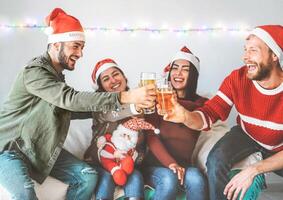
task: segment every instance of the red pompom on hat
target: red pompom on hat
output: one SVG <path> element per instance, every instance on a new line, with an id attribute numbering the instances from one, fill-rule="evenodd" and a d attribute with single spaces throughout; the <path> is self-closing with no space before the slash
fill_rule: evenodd
<path id="1" fill-rule="evenodd" d="M 170 71 L 171 67 L 171 63 L 169 63 L 163 70 L 163 75 L 166 76 L 166 74 Z"/>
<path id="2" fill-rule="evenodd" d="M 250 32 L 250 35 L 254 35 L 256 36 L 265 42 L 267 45 L 274 53 L 278 58 L 279 60 L 280 65 L 283 69 L 283 26 L 279 25 L 262 25 L 264 26 L 259 26 Z"/>
<path id="3" fill-rule="evenodd" d="M 78 19 L 68 14 L 60 8 L 55 8 L 45 19 L 45 21 L 48 27 L 48 44 L 51 43 L 59 42 L 76 41 L 85 41 L 85 37 L 83 28 Z"/>
<path id="4" fill-rule="evenodd" d="M 160 130 L 155 128 L 151 123 L 147 122 L 142 118 L 133 118 L 129 120 L 128 120 L 122 124 L 120 124 L 117 129 L 117 130 L 121 130 L 130 131 L 134 133 L 137 133 L 138 131 L 145 130 L 153 130 L 155 134 L 159 134 L 160 132 Z"/>
<path id="5" fill-rule="evenodd" d="M 112 67 L 115 67 L 120 69 L 120 68 L 114 60 L 109 58 L 105 58 L 107 59 L 104 59 L 98 62 L 97 63 L 94 68 L 92 74 L 92 79 L 95 84 L 97 83 L 97 80 L 100 74 L 106 70 Z"/>

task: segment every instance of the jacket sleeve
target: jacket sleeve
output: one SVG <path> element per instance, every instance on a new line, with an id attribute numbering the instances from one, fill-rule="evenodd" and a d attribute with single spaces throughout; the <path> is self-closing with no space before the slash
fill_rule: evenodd
<path id="1" fill-rule="evenodd" d="M 36 96 L 55 106 L 68 110 L 78 112 L 96 111 L 111 110 L 116 109 L 120 106 L 118 93 L 88 92 L 80 92 L 69 86 L 64 82 L 59 80 L 56 76 L 46 69 L 42 67 L 36 66 L 28 66 L 24 71 L 23 77 L 23 81 L 27 91 L 35 96 Z"/>
<path id="2" fill-rule="evenodd" d="M 137 112 L 134 107 L 134 104 L 125 104 L 116 109 L 117 110 L 103 112 L 97 113 L 95 115 L 99 121 L 106 122 L 115 122 L 119 120 L 126 119 L 124 118 L 130 117 L 136 115 L 138 115 L 141 114 Z"/>

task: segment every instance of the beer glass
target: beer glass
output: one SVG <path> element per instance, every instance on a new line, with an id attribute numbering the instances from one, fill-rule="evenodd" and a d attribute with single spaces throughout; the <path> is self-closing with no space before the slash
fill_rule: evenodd
<path id="1" fill-rule="evenodd" d="M 161 114 L 163 115 L 171 111 L 173 106 L 171 100 L 173 94 L 173 90 L 170 82 L 166 80 L 164 80 L 159 83 L 158 82 L 157 89 L 157 101 L 161 108 Z"/>
<path id="2" fill-rule="evenodd" d="M 140 76 L 140 86 L 144 86 L 150 84 L 156 84 L 156 73 L 152 72 L 142 72 Z M 144 114 L 151 114 L 155 112 L 155 106 L 151 107 L 153 108 L 147 108 L 143 109 Z"/>

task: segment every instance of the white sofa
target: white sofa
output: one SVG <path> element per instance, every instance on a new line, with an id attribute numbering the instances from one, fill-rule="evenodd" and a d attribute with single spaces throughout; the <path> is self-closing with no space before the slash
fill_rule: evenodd
<path id="1" fill-rule="evenodd" d="M 65 143 L 64 148 L 79 158 L 82 159 L 85 151 L 89 145 L 91 141 L 92 135 L 91 125 L 93 124 L 91 118 L 86 120 L 73 120 L 71 123 L 68 135 Z M 205 165 L 207 156 L 210 150 L 215 143 L 229 130 L 226 124 L 219 121 L 210 131 L 206 132 L 202 132 L 199 139 L 194 151 L 193 156 L 195 162 L 202 170 L 206 171 Z M 68 186 L 60 181 L 55 179 L 49 176 L 42 185 L 35 183 L 35 189 L 39 200 L 61 200 L 65 199 L 65 196 Z M 256 161 L 262 157 L 258 154 L 254 154 L 235 166 L 235 167 L 240 168 L 244 166 L 252 163 Z M 10 198 L 8 193 L 4 189 L 0 187 L 0 200 L 9 200 Z M 116 196 L 119 196 L 124 192 L 118 189 L 116 192 Z"/>

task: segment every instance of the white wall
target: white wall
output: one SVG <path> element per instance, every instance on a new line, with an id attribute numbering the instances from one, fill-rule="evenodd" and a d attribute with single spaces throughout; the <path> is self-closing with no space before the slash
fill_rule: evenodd
<path id="1" fill-rule="evenodd" d="M 17 24 L 25 22 L 27 18 L 36 19 L 39 25 L 44 25 L 43 20 L 54 7 L 61 7 L 68 13 L 77 17 L 85 27 L 122 27 L 125 23 L 132 27 L 148 24 L 152 27 L 162 27 L 164 23 L 169 27 L 181 28 L 188 25 L 193 27 L 210 26 L 215 26 L 220 23 L 230 27 L 246 26 L 251 27 L 264 24 L 283 24 L 283 0 L 240 0 L 236 1 L 218 0 L 144 0 L 140 1 L 134 0 L 83 0 L 79 1 L 71 0 L 60 1 L 52 0 L 47 1 L 29 0 L 1 0 L 0 13 L 0 24 Z M 151 71 L 160 72 L 179 48 L 186 44 L 201 60 L 201 71 L 199 83 L 199 92 L 216 92 L 224 77 L 234 69 L 242 65 L 241 56 L 243 52 L 244 34 L 227 32 L 191 32 L 185 35 L 178 35 L 174 33 L 164 33 L 152 35 L 148 32 L 136 32 L 135 37 L 130 33 L 110 33 L 96 32 L 87 36 L 87 42 L 84 52 L 84 56 L 78 63 L 74 72 L 66 73 L 69 84 L 80 90 L 91 90 L 91 81 L 90 74 L 95 63 L 100 59 L 107 57 L 113 58 L 124 68 L 131 87 L 136 87 L 140 71 Z M 23 67 L 28 60 L 44 52 L 46 48 L 47 36 L 38 29 L 19 29 L 5 30 L 0 28 L 0 103 L 2 103 L 19 69 Z"/>

